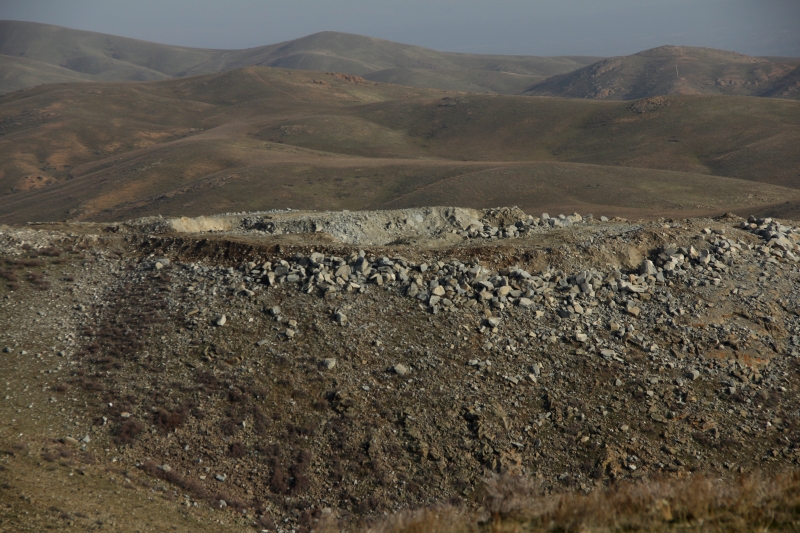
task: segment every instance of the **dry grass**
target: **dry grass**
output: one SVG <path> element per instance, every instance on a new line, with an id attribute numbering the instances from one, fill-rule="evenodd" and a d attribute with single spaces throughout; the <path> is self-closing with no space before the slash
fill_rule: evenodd
<path id="1" fill-rule="evenodd" d="M 403 513 L 367 529 L 371 533 L 447 533 L 479 531 L 498 533 L 553 531 L 566 532 L 610 531 L 676 531 L 690 529 L 702 531 L 797 531 L 800 526 L 800 472 L 796 471 L 772 478 L 755 475 L 744 476 L 733 484 L 702 478 L 620 485 L 607 490 L 598 489 L 587 495 L 578 493 L 547 495 L 539 493 L 534 485 L 520 478 L 494 477 L 487 480 L 481 492 L 481 507 L 477 512 L 449 507 Z"/>

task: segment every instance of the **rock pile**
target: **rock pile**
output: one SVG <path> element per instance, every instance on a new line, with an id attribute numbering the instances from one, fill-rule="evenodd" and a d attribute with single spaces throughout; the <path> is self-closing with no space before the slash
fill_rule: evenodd
<path id="1" fill-rule="evenodd" d="M 160 233 L 197 233 L 210 232 L 234 235 L 269 236 L 278 235 L 325 233 L 344 243 L 358 245 L 382 245 L 414 239 L 451 237 L 455 238 L 492 240 L 522 237 L 552 228 L 563 228 L 592 221 L 592 215 L 582 216 L 577 213 L 552 217 L 545 213 L 540 217 L 529 216 L 517 208 L 498 208 L 479 210 L 460 208 L 429 207 L 391 211 L 376 211 L 311 213 L 291 211 L 231 214 L 207 217 L 171 219 L 151 218 L 116 225 L 117 231 Z"/>

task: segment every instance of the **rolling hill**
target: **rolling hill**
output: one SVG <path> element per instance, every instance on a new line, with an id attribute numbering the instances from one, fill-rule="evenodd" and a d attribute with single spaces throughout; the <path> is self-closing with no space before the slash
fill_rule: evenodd
<path id="1" fill-rule="evenodd" d="M 767 59 L 752 57 L 733 52 L 704 48 L 676 46 L 663 46 L 628 56 L 609 58 L 571 72 L 557 75 L 532 85 L 524 93 L 530 95 L 599 99 L 628 100 L 673 94 L 692 95 L 758 95 L 766 89 L 776 85 L 796 67 L 791 63 L 776 63 Z"/>
<path id="2" fill-rule="evenodd" d="M 596 61 L 598 57 L 547 57 L 479 55 L 448 53 L 362 36 L 333 32 L 323 32 L 286 42 L 242 50 L 209 50 L 173 46 L 31 22 L 0 21 L 0 93 L 41 84 L 69 81 L 147 81 L 219 72 L 251 66 L 270 66 L 303 70 L 334 71 L 403 85 L 478 92 L 518 93 L 531 84 L 553 75 L 574 70 Z"/>
<path id="3" fill-rule="evenodd" d="M 446 204 L 482 207 L 513 204 L 529 210 L 569 210 L 626 216 L 686 216 L 740 209 L 754 211 L 800 199 L 800 131 L 800 105 L 796 101 L 763 98 L 680 95 L 624 102 L 452 93 L 379 83 L 348 75 L 259 67 L 250 67 L 221 73 L 148 83 L 75 83 L 36 87 L 0 97 L 0 222 L 17 223 L 32 220 L 109 220 L 157 214 L 190 215 L 279 208 L 358 209 Z"/>

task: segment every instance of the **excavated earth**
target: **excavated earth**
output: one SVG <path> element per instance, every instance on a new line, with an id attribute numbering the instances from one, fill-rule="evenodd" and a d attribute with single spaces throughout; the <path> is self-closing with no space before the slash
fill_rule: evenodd
<path id="1" fill-rule="evenodd" d="M 229 531 L 307 531 L 325 524 L 351 529 L 401 510 L 440 504 L 477 506 L 476 487 L 492 472 L 527 476 L 548 492 L 601 490 L 620 482 L 698 476 L 733 479 L 744 472 L 773 473 L 797 468 L 800 461 L 800 228 L 794 222 L 735 217 L 634 222 L 585 216 L 535 217 L 516 209 L 425 208 L 382 212 L 305 213 L 293 211 L 236 214 L 196 219 L 152 218 L 116 224 L 47 224 L 0 228 L 0 386 L 0 530 L 213 531 L 222 524 Z"/>

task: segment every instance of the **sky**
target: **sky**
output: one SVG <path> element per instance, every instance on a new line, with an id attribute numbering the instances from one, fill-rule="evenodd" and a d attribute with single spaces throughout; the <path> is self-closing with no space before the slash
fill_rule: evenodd
<path id="1" fill-rule="evenodd" d="M 453 52 L 532 55 L 580 55 L 603 56 L 624 55 L 667 44 L 719 48 L 747 54 L 800 57 L 800 0 L 402 0 L 149 0 L 0 0 L 0 19 L 34 21 L 176 45 L 209 48 L 247 48 L 294 39 L 320 31 L 342 31 Z"/>

